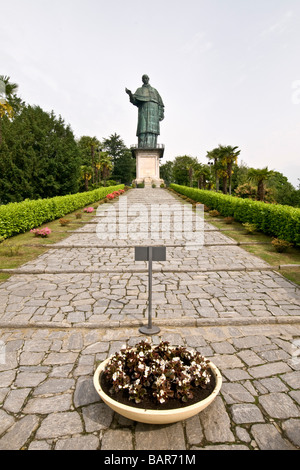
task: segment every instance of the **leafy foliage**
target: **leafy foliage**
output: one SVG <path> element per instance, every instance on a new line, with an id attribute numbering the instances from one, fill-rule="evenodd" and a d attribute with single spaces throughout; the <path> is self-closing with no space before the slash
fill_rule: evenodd
<path id="1" fill-rule="evenodd" d="M 19 203 L 12 203 L 0 206 L 0 236 L 8 238 L 19 233 L 22 233 L 34 228 L 38 227 L 42 224 L 53 220 L 61 218 L 67 214 L 81 208 L 100 200 L 112 192 L 123 188 L 123 184 L 112 187 L 104 187 L 92 191 L 63 196 L 58 196 L 53 198 L 33 200 L 26 200 Z"/>
<path id="2" fill-rule="evenodd" d="M 284 240 L 279 239 L 275 238 L 271 242 L 276 251 L 280 253 L 285 252 L 289 249 L 288 248 L 292 247 L 292 244 Z"/>
<path id="3" fill-rule="evenodd" d="M 112 176 L 113 179 L 125 184 L 130 184 L 135 177 L 136 163 L 130 151 L 126 146 L 122 138 L 118 134 L 114 133 L 107 138 L 103 139 L 102 145 L 106 152 L 111 156 L 113 165 Z"/>
<path id="4" fill-rule="evenodd" d="M 207 153 L 207 158 L 214 161 L 215 172 L 217 181 L 221 176 L 223 183 L 223 193 L 227 195 L 227 187 L 229 181 L 229 194 L 231 194 L 231 183 L 233 171 L 233 166 L 236 162 L 241 150 L 240 151 L 236 145 L 235 147 L 229 146 L 223 146 L 219 145 L 219 147 Z"/>
<path id="5" fill-rule="evenodd" d="M 258 200 L 263 201 L 265 200 L 265 183 L 272 175 L 273 177 L 273 172 L 272 170 L 268 170 L 268 167 L 266 167 L 262 169 L 257 169 L 251 168 L 248 173 L 249 178 L 255 182 L 257 183 L 257 192 Z"/>
<path id="6" fill-rule="evenodd" d="M 110 176 L 113 180 L 130 185 L 135 176 L 135 170 L 136 166 L 135 161 L 129 149 L 125 146 L 124 142 L 119 135 L 115 133 L 106 138 L 101 142 L 95 137 L 83 136 L 79 139 L 78 144 L 81 159 L 82 177 L 84 184 L 84 189 L 88 190 L 90 185 L 106 185 Z"/>
<path id="7" fill-rule="evenodd" d="M 21 201 L 27 198 L 33 199 L 53 197 L 59 195 L 64 195 L 77 192 L 79 188 L 78 184 L 79 176 L 79 153 L 75 139 L 70 127 L 65 125 L 61 117 L 56 118 L 53 112 L 48 114 L 39 107 L 24 106 L 19 114 L 11 121 L 6 117 L 2 118 L 3 138 L 3 144 L 0 148 L 0 171 L 1 175 L 0 188 L 0 201 L 4 203 Z"/>
<path id="8" fill-rule="evenodd" d="M 249 199 L 242 199 L 237 197 L 226 195 L 212 191 L 201 190 L 193 188 L 173 184 L 169 186 L 179 193 L 184 195 L 213 209 L 217 210 L 225 217 L 232 216 L 237 222 L 255 224 L 258 230 L 269 235 L 285 240 L 296 245 L 300 245 L 300 208 L 266 203 Z"/>
<path id="9" fill-rule="evenodd" d="M 174 181 L 178 184 L 187 185 L 192 183 L 194 171 L 194 168 L 197 163 L 197 159 L 186 155 L 182 156 L 177 156 L 174 161 L 173 166 L 173 175 Z"/>
<path id="10" fill-rule="evenodd" d="M 0 147 L 2 144 L 2 119 L 4 116 L 11 120 L 15 114 L 18 113 L 24 104 L 21 100 L 16 94 L 18 87 L 18 85 L 10 81 L 10 77 L 0 75 Z"/>
<path id="11" fill-rule="evenodd" d="M 234 194 L 243 198 L 251 198 L 255 200 L 262 200 L 269 203 L 275 202 L 279 204 L 300 207 L 300 184 L 297 190 L 282 173 L 267 168 L 259 169 L 250 168 L 242 161 L 238 164 L 237 159 L 241 151 L 236 147 L 219 145 L 218 147 L 208 152 L 206 156 L 209 160 L 208 164 L 199 163 L 196 159 L 188 156 L 176 157 L 174 161 L 168 161 L 160 166 L 160 174 L 169 187 L 171 183 L 193 187 L 198 187 L 198 189 L 213 189 L 217 191 L 222 187 L 223 194 Z"/>
<path id="12" fill-rule="evenodd" d="M 243 227 L 245 228 L 246 232 L 246 233 L 251 234 L 255 233 L 257 231 L 257 227 L 256 225 L 252 223 L 246 222 L 247 223 L 243 223 Z"/>

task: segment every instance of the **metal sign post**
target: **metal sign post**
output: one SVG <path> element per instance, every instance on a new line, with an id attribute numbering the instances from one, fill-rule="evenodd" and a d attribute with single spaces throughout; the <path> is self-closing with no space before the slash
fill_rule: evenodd
<path id="1" fill-rule="evenodd" d="M 160 329 L 156 326 L 152 326 L 152 261 L 166 261 L 166 247 L 153 247 L 135 247 L 135 261 L 149 261 L 148 270 L 148 326 L 142 326 L 139 330 L 141 333 L 150 335 L 159 333 Z"/>

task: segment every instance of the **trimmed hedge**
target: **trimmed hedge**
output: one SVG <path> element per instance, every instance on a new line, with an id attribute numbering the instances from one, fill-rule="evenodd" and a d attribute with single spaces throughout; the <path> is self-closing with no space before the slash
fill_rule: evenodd
<path id="1" fill-rule="evenodd" d="M 17 234 L 23 233 L 39 226 L 44 223 L 49 222 L 62 217 L 76 210 L 105 198 L 107 194 L 124 188 L 124 184 L 115 186 L 104 187 L 91 191 L 46 199 L 30 200 L 26 200 L 19 203 L 11 203 L 0 206 L 0 237 L 8 238 Z"/>
<path id="2" fill-rule="evenodd" d="M 291 242 L 296 245 L 300 245 L 300 208 L 296 208 L 289 206 L 270 204 L 249 199 L 243 199 L 233 196 L 226 195 L 212 191 L 204 190 L 182 186 L 175 184 L 171 184 L 170 188 L 175 190 L 175 191 L 207 206 L 211 209 L 215 209 L 219 211 L 221 215 L 226 217 L 230 216 L 234 217 L 236 221 L 243 223 L 249 222 L 255 224 L 258 230 L 268 235 Z"/>

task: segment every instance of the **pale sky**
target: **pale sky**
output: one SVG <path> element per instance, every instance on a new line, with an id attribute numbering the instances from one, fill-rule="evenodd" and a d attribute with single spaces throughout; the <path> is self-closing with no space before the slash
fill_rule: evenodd
<path id="1" fill-rule="evenodd" d="M 203 163 L 207 162 L 206 153 L 219 145 L 238 146 L 241 152 L 239 161 L 256 168 L 267 167 L 283 173 L 295 187 L 299 185 L 300 170 L 300 0 L 154 0 L 150 1 L 122 0 L 0 0 L 0 75 L 7 75 L 19 85 L 19 94 L 27 104 L 37 105 L 62 117 L 71 127 L 76 137 L 84 135 L 96 136 L 100 141 L 115 132 L 121 136 L 127 146 L 136 143 L 137 108 L 130 104 L 124 87 L 135 91 L 141 84 L 142 74 L 149 74 L 151 85 L 158 90 L 165 104 L 165 120 L 161 122 L 161 134 L 157 142 L 165 145 L 164 163 L 180 155 L 191 155 Z"/>

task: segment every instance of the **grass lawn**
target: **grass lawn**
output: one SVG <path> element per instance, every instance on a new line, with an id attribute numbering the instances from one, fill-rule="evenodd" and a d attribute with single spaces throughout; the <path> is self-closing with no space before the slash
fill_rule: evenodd
<path id="1" fill-rule="evenodd" d="M 12 269 L 17 268 L 26 263 L 34 259 L 48 250 L 48 247 L 41 246 L 47 244 L 50 249 L 52 245 L 71 235 L 68 231 L 77 229 L 86 222 L 95 217 L 96 209 L 91 213 L 86 213 L 81 209 L 64 216 L 64 219 L 71 220 L 69 224 L 63 227 L 58 220 L 43 224 L 40 228 L 49 227 L 52 233 L 46 238 L 36 237 L 30 232 L 19 234 L 6 240 L 0 244 L 0 269 Z M 10 277 L 9 273 L 0 273 L 0 282 L 2 282 Z M 79 213 L 83 216 L 78 220 L 75 215 L 75 214 Z M 90 205 L 95 208 L 97 204 Z"/>
<path id="2" fill-rule="evenodd" d="M 231 224 L 227 224 L 222 216 L 212 217 L 208 212 L 204 212 L 204 216 L 206 221 L 219 229 L 227 229 L 223 233 L 239 243 L 250 243 L 245 245 L 241 245 L 242 248 L 265 261 L 275 268 L 274 269 L 288 279 L 300 286 L 300 247 L 294 247 L 288 248 L 287 252 L 282 253 L 278 253 L 271 244 L 273 237 L 266 235 L 261 232 L 255 232 L 251 234 L 246 233 L 245 229 L 241 223 L 235 221 Z M 189 203 L 195 202 L 172 190 L 172 195 Z M 299 265 L 295 267 L 291 266 L 278 269 L 280 265 Z"/>
<path id="3" fill-rule="evenodd" d="M 223 233 L 238 242 L 252 243 L 259 242 L 263 244 L 242 245 L 242 248 L 260 258 L 276 268 L 280 265 L 300 265 L 300 249 L 294 247 L 288 248 L 287 252 L 281 253 L 276 252 L 275 248 L 271 245 L 272 237 L 271 237 L 260 232 L 255 232 L 252 234 L 247 234 L 242 224 L 235 221 L 231 224 L 226 224 L 220 215 L 217 219 L 205 213 L 205 220 L 209 223 L 220 229 L 227 229 Z M 289 268 L 277 269 L 277 271 L 290 280 L 299 285 L 300 285 L 300 267 L 287 267 Z"/>

